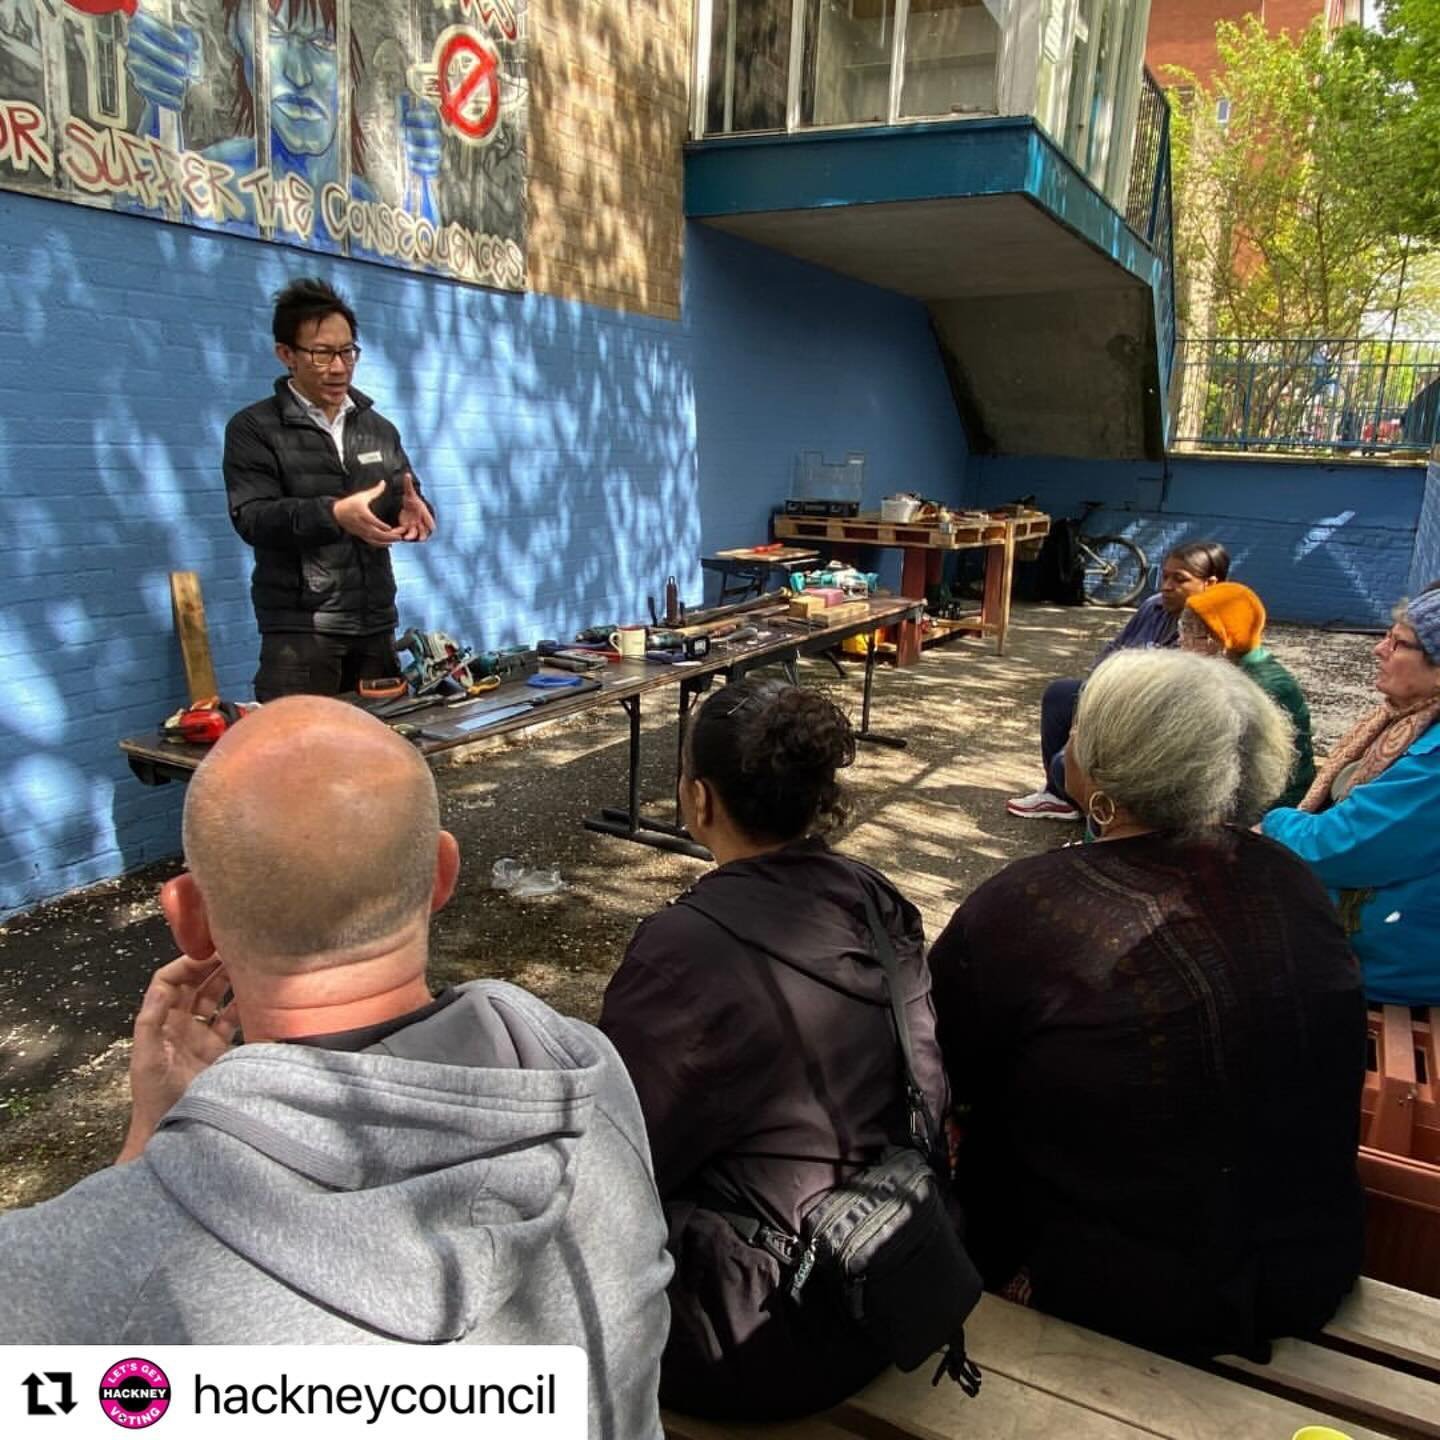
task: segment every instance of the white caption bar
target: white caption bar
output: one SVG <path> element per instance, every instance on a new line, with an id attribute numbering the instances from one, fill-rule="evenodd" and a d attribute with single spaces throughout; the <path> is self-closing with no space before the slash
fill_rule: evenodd
<path id="1" fill-rule="evenodd" d="M 256 1432 L 260 1424 L 266 1439 L 389 1436 L 484 1436 L 486 1440 L 587 1440 L 588 1365 L 579 1347 L 408 1346 L 126 1346 L 0 1346 L 0 1434 L 29 1440 L 118 1440 L 119 1432 L 143 1433 L 155 1440 Z"/>

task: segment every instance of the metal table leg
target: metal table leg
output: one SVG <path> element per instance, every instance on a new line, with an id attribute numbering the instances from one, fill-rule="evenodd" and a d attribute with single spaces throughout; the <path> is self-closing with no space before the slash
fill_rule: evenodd
<path id="1" fill-rule="evenodd" d="M 708 850 L 691 839 L 682 826 L 642 817 L 639 805 L 639 784 L 641 749 L 640 716 L 640 696 L 620 698 L 630 720 L 628 753 L 629 765 L 626 810 L 606 806 L 598 816 L 587 817 L 583 823 L 585 828 L 655 848 L 708 860 L 712 858 Z M 682 685 L 682 693 L 690 687 Z"/>
<path id="2" fill-rule="evenodd" d="M 856 733 L 857 740 L 896 749 L 905 749 L 908 743 L 906 739 L 872 732 L 870 728 L 870 718 L 876 649 L 875 631 L 871 629 L 866 632 L 866 659 L 863 688 L 862 715 L 861 727 Z"/>

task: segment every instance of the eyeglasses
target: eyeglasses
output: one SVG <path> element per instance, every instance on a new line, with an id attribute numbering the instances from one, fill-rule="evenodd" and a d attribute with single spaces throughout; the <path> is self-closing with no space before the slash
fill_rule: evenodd
<path id="1" fill-rule="evenodd" d="M 363 352 L 357 343 L 346 346 L 337 348 L 328 346 L 310 347 L 291 345 L 291 349 L 308 356 L 311 363 L 318 368 L 327 369 L 338 357 L 347 368 L 353 368 Z"/>
<path id="2" fill-rule="evenodd" d="M 1404 639 L 1392 627 L 1382 639 L 1381 644 L 1389 644 L 1392 650 L 1410 650 L 1424 654 L 1424 646 L 1414 641 Z"/>

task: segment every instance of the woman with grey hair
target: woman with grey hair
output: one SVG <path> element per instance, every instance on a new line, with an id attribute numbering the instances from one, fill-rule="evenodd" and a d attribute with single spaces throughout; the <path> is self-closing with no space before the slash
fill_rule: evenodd
<path id="1" fill-rule="evenodd" d="M 1393 625 L 1375 648 L 1378 665 L 1375 684 L 1383 703 L 1363 717 L 1331 753 L 1296 808 L 1277 810 L 1265 819 L 1262 831 L 1299 855 L 1334 893 L 1363 969 L 1366 994 L 1375 1001 L 1413 1005 L 1440 1005 L 1440 723 L 1440 581 L 1396 611 Z"/>
<path id="2" fill-rule="evenodd" d="M 1066 753 L 1066 788 L 1088 817 L 1098 842 L 1018 860 L 962 904 L 930 953 L 938 1031 L 962 1134 L 955 1182 L 967 1215 L 967 1246 L 990 1287 L 1060 1316 L 1155 1349 L 1192 1357 L 1232 1351 L 1263 1358 L 1273 1337 L 1318 1331 L 1353 1282 L 1361 1264 L 1361 1199 L 1355 1165 L 1366 1020 L 1357 966 L 1324 890 L 1296 857 L 1244 827 L 1284 788 L 1292 756 L 1289 726 L 1275 705 L 1237 669 L 1197 655 L 1148 650 L 1107 659 L 1085 686 Z"/>

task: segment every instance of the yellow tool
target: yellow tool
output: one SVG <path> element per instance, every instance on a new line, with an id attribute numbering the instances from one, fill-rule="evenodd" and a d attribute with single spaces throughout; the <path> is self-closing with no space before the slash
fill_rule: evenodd
<path id="1" fill-rule="evenodd" d="M 466 694 L 468 698 L 473 698 L 491 690 L 498 688 L 501 683 L 500 675 L 489 675 L 476 682 L 466 685 Z"/>

